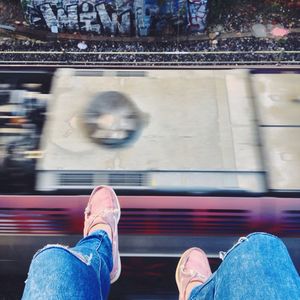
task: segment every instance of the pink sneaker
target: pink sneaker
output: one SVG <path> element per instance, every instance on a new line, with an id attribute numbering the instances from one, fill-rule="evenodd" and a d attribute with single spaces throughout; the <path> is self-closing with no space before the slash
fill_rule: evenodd
<path id="1" fill-rule="evenodd" d="M 107 186 L 97 186 L 93 191 L 89 199 L 85 212 L 84 237 L 86 237 L 91 231 L 94 226 L 101 224 L 109 225 L 111 229 L 112 245 L 113 264 L 113 268 L 110 274 L 110 282 L 112 283 L 116 281 L 119 277 L 121 272 L 121 263 L 119 251 L 118 246 L 118 223 L 121 215 L 119 202 L 117 197 L 113 189 Z"/>
<path id="2" fill-rule="evenodd" d="M 187 292 L 187 288 L 190 283 L 195 282 L 199 282 L 199 285 L 204 283 L 212 274 L 207 257 L 203 250 L 196 248 L 190 248 L 183 253 L 178 263 L 176 270 L 176 282 L 178 287 L 179 293 L 179 300 L 184 300 L 188 299 L 189 295 Z"/>

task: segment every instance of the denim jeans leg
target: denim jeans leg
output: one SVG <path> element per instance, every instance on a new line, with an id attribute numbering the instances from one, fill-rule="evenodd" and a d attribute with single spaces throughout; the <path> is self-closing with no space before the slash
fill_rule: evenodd
<path id="1" fill-rule="evenodd" d="M 22 299 L 29 299 L 33 300 L 38 299 L 54 299 L 58 300 L 73 299 L 83 300 L 90 299 L 107 299 L 110 286 L 110 273 L 112 269 L 112 248 L 111 243 L 107 235 L 104 231 L 99 230 L 86 237 L 79 241 L 75 247 L 71 248 L 59 245 L 48 245 L 36 253 L 31 263 Z"/>
<path id="2" fill-rule="evenodd" d="M 300 279 L 286 248 L 282 241 L 278 238 L 272 235 L 265 233 L 254 233 L 243 239 L 227 252 L 222 263 L 219 268 L 212 276 L 207 283 L 193 289 L 190 298 L 191 300 L 206 299 L 214 299 L 218 300 L 229 299 L 240 300 L 238 299 L 249 300 L 255 299 L 260 300 L 270 299 L 275 300 L 289 300 L 300 299 Z"/>

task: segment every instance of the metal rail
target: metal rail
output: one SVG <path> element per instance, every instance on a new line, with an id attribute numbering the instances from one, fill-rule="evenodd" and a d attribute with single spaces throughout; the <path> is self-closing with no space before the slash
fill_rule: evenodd
<path id="1" fill-rule="evenodd" d="M 101 52 L 77 51 L 8 51 L 0 51 L 0 65 L 34 65 L 51 66 L 55 65 L 60 66 L 91 66 L 95 67 L 108 66 L 197 66 L 257 66 L 261 65 L 265 66 L 270 65 L 300 65 L 300 51 L 285 51 L 279 50 L 277 51 L 182 51 L 150 51 L 146 52 L 136 51 L 105 51 Z M 12 59 L 6 55 L 16 55 Z M 295 57 L 286 57 L 286 55 L 291 55 Z M 86 56 L 88 56 L 93 60 L 88 60 Z"/>
<path id="2" fill-rule="evenodd" d="M 108 64 L 106 65 L 102 64 L 88 65 L 80 64 L 74 65 L 66 64 L 62 65 L 57 62 L 54 64 L 40 64 L 40 62 L 37 64 L 30 64 L 32 63 L 24 64 L 22 61 L 22 64 L 13 64 L 9 60 L 6 65 L 0 61 L 0 68 L 4 68 L 2 71 L 6 73 L 27 73 L 31 74 L 43 72 L 47 72 L 50 70 L 54 70 L 61 67 L 68 68 L 72 68 L 81 69 L 79 68 L 92 69 L 145 69 L 145 67 L 148 69 L 189 69 L 209 69 L 207 70 L 218 69 L 220 70 L 225 69 L 242 69 L 240 68 L 255 70 L 283 70 L 300 71 L 300 64 L 292 64 L 288 65 L 278 64 L 270 64 L 270 63 L 263 65 L 222 65 L 169 65 L 162 65 L 164 64 L 156 65 L 129 65 L 131 64 L 117 65 Z"/>
<path id="3" fill-rule="evenodd" d="M 300 61 L 188 61 L 182 62 L 178 61 L 160 62 L 155 61 L 133 62 L 119 62 L 121 61 L 113 62 L 107 62 L 103 61 L 95 62 L 86 61 L 86 62 L 79 61 L 75 62 L 69 61 L 42 61 L 38 60 L 34 61 L 0 61 L 0 66 L 6 66 L 10 65 L 19 66 L 58 66 L 56 67 L 63 66 L 83 66 L 81 67 L 88 66 L 98 67 L 105 66 L 217 66 L 243 66 L 255 66 L 255 67 L 263 65 L 266 67 L 273 67 L 281 64 L 283 65 L 294 65 L 296 66 L 300 64 Z"/>
<path id="4" fill-rule="evenodd" d="M 280 54 L 284 53 L 289 54 L 300 54 L 300 51 L 287 51 L 279 50 L 273 51 L 263 50 L 261 51 L 99 51 L 95 52 L 89 51 L 0 51 L 0 55 L 3 54 L 48 54 L 46 55 L 53 54 L 69 54 L 82 55 L 89 54 L 87 55 L 111 54 L 116 55 L 114 54 L 125 55 L 196 55 L 194 54 L 203 55 L 217 55 L 248 54 Z"/>

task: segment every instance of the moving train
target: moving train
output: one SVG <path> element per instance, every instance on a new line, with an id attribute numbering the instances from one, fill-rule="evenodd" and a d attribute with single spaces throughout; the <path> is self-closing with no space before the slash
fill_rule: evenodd
<path id="1" fill-rule="evenodd" d="M 73 243 L 82 235 L 83 211 L 92 187 L 103 184 L 113 186 L 120 197 L 122 212 L 120 227 L 120 245 L 122 257 L 177 257 L 187 248 L 195 245 L 203 248 L 211 258 L 217 257 L 219 251 L 231 247 L 238 237 L 254 231 L 267 231 L 278 235 L 284 239 L 299 269 L 300 207 L 300 94 L 298 70 L 182 70 L 131 70 L 121 69 L 85 70 L 66 69 L 46 70 L 0 71 L 0 258 L 0 271 L 5 272 L 16 272 L 28 264 L 34 251 L 46 243 L 56 242 Z"/>

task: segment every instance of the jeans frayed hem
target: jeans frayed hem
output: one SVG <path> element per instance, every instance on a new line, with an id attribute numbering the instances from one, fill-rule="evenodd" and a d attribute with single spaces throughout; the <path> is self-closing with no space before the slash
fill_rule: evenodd
<path id="1" fill-rule="evenodd" d="M 41 249 L 36 252 L 32 260 L 34 260 L 37 256 L 46 251 L 52 249 L 61 249 L 69 253 L 78 259 L 85 264 L 89 266 L 91 263 L 93 256 L 93 254 L 88 255 L 84 255 L 81 253 L 74 250 L 68 246 L 59 244 L 48 244 Z M 102 230 L 96 230 L 82 240 L 89 239 L 93 237 L 100 237 L 104 239 L 108 239 L 109 240 L 108 236 L 106 232 Z"/>
<path id="2" fill-rule="evenodd" d="M 255 232 L 250 234 L 245 237 L 240 237 L 238 241 L 226 252 L 224 251 L 220 251 L 219 254 L 219 258 L 223 261 L 228 254 L 232 252 L 235 248 L 244 242 L 248 242 L 251 237 L 259 235 L 260 236 L 267 236 L 278 239 L 278 241 L 282 242 L 278 237 L 273 235 L 269 233 L 263 232 Z"/>
<path id="3" fill-rule="evenodd" d="M 39 255 L 44 252 L 51 249 L 61 249 L 69 253 L 73 256 L 75 257 L 88 266 L 91 265 L 91 261 L 93 257 L 92 253 L 89 255 L 84 255 L 76 251 L 75 251 L 67 246 L 59 244 L 49 244 L 37 251 L 33 258 L 33 260 Z"/>

